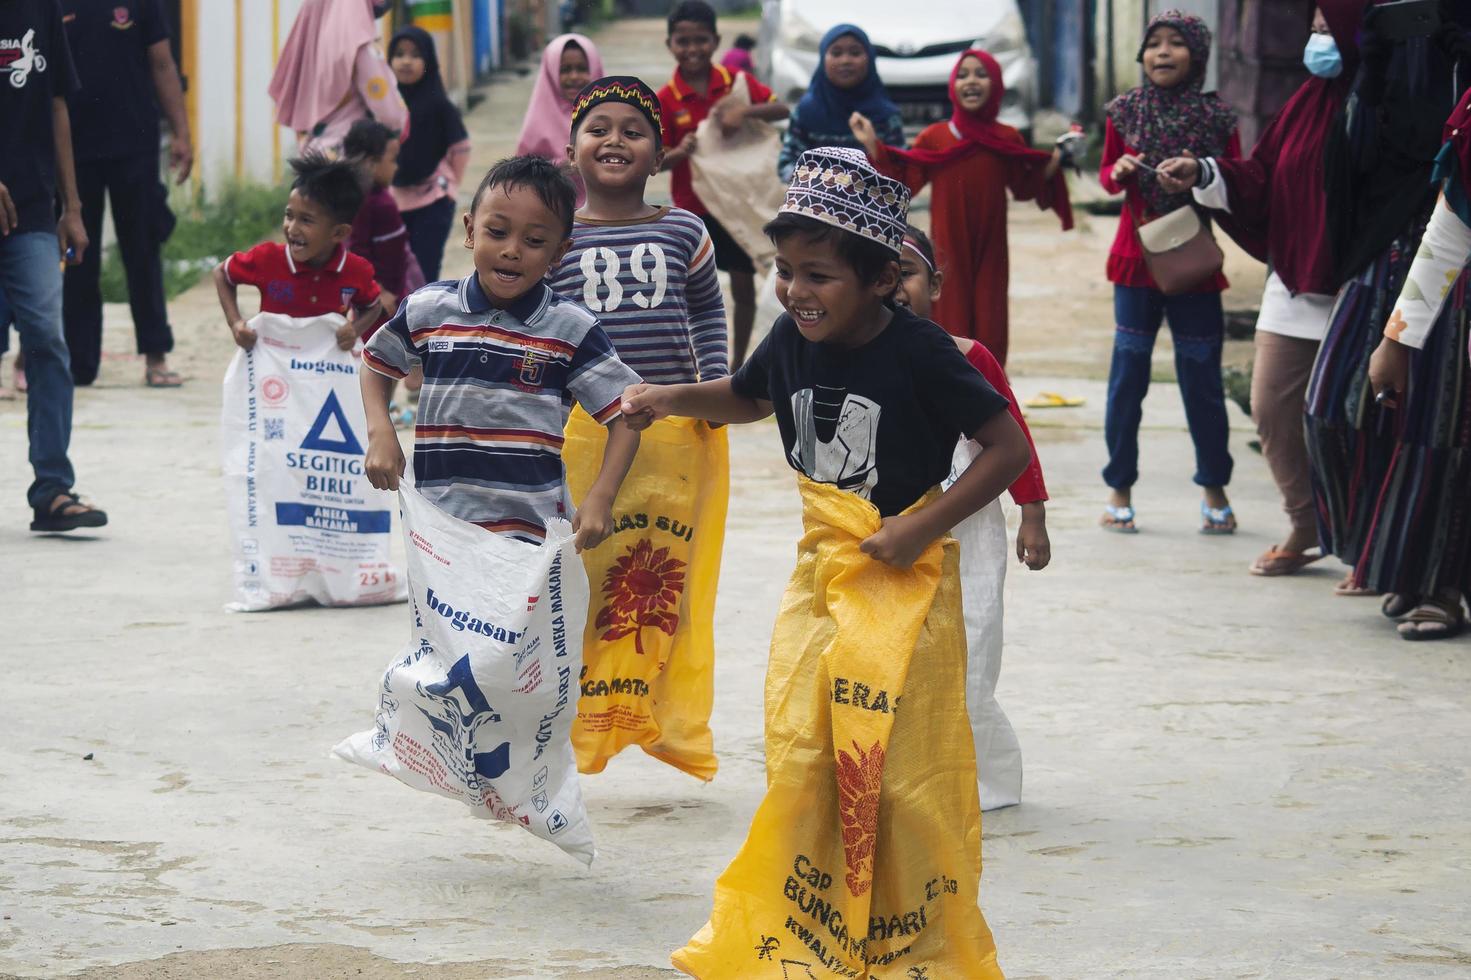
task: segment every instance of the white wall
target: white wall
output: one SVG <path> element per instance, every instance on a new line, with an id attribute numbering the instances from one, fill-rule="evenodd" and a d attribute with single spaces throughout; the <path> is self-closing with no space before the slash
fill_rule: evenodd
<path id="1" fill-rule="evenodd" d="M 280 178 L 282 161 L 296 148 L 294 134 L 274 123 L 274 105 L 267 92 L 279 48 L 284 42 L 303 0 L 199 0 L 197 7 L 197 62 L 193 84 L 196 100 L 195 135 L 199 177 L 208 193 L 214 194 L 238 176 L 249 181 L 270 183 Z M 237 36 L 237 4 L 240 30 Z"/>

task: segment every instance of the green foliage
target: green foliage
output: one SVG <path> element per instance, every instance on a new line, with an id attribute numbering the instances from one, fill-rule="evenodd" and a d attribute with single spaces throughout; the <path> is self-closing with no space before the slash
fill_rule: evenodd
<path id="1" fill-rule="evenodd" d="M 226 187 L 215 200 L 206 200 L 200 191 L 191 198 L 173 200 L 179 222 L 163 248 L 165 294 L 171 298 L 193 286 L 206 273 L 231 253 L 279 235 L 282 213 L 288 193 L 286 189 L 253 184 L 237 183 Z M 118 249 L 113 245 L 104 254 L 101 275 L 102 296 L 105 302 L 127 302 L 126 280 Z"/>

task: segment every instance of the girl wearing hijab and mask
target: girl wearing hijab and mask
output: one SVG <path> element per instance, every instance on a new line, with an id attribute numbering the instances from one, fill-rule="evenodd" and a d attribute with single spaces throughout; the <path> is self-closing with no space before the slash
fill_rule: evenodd
<path id="1" fill-rule="evenodd" d="M 287 38 L 268 90 L 277 107 L 276 120 L 296 132 L 300 153 L 321 152 L 336 156 L 352 123 L 370 117 L 400 133 L 406 130 L 409 114 L 384 57 L 375 44 L 378 37 L 375 21 L 387 8 L 373 0 L 304 0 Z"/>
<path id="2" fill-rule="evenodd" d="M 1197 203 L 1216 211 L 1216 220 L 1244 249 L 1270 267 L 1256 328 L 1251 403 L 1263 454 L 1281 495 L 1290 524 L 1289 534 L 1252 563 L 1257 574 L 1318 560 L 1318 537 L 1308 455 L 1304 439 L 1304 399 L 1309 377 L 1340 285 L 1328 232 L 1328 201 L 1324 190 L 1325 152 L 1333 125 L 1347 99 L 1357 63 L 1356 36 L 1367 0 L 1320 0 L 1312 25 L 1313 36 L 1305 49 L 1304 64 L 1314 73 L 1285 104 L 1246 160 L 1194 156 L 1190 147 L 1178 147 L 1177 156 L 1160 164 L 1160 186 L 1168 194 L 1192 189 Z M 1230 508 L 1204 508 L 1205 526 L 1215 533 L 1231 533 L 1237 522 Z"/>
<path id="3" fill-rule="evenodd" d="M 446 241 L 454 221 L 457 194 L 469 160 L 470 142 L 459 111 L 445 93 L 433 38 L 424 30 L 411 26 L 398 30 L 389 43 L 389 61 L 409 111 L 409 131 L 398 156 L 398 168 L 391 189 L 409 233 L 410 245 L 428 283 L 438 281 Z"/>
<path id="4" fill-rule="evenodd" d="M 1445 184 L 1447 201 L 1455 196 L 1459 182 L 1448 182 L 1447 150 L 1463 122 L 1444 123 L 1457 106 L 1454 87 L 1471 66 L 1471 39 L 1457 20 L 1471 26 L 1471 11 L 1444 10 L 1444 29 L 1433 37 L 1390 42 L 1375 31 L 1377 8 L 1370 7 L 1361 40 L 1363 64 L 1350 101 L 1330 136 L 1327 179 L 1330 230 L 1337 270 L 1350 279 L 1340 292 L 1307 392 L 1307 433 L 1323 548 L 1354 568 L 1339 590 L 1344 595 L 1387 595 L 1380 607 L 1389 618 L 1409 617 L 1400 632 L 1411 640 L 1454 635 L 1463 621 L 1460 605 L 1471 541 L 1471 442 L 1466 435 L 1471 414 L 1471 385 L 1464 360 L 1467 340 L 1464 284 L 1464 262 L 1439 231 L 1454 223 L 1454 209 L 1435 208 L 1437 187 Z M 1426 321 L 1434 328 L 1415 333 L 1414 349 L 1394 340 L 1396 305 L 1406 297 L 1456 297 Z M 1412 380 L 1392 386 L 1407 397 L 1398 405 L 1376 405 L 1371 354 L 1381 347 L 1405 352 L 1403 374 Z M 1439 260 L 1445 265 L 1413 288 L 1414 271 Z"/>
<path id="5" fill-rule="evenodd" d="M 820 60 L 808 88 L 791 115 L 778 160 L 778 172 L 784 182 L 790 182 L 797 159 L 805 150 L 825 146 L 843 146 L 861 150 L 862 144 L 851 130 L 850 119 L 856 111 L 871 120 L 879 143 L 902 148 L 904 141 L 902 120 L 898 107 L 890 99 L 877 72 L 875 51 L 865 31 L 851 24 L 839 24 L 825 34 L 820 45 Z"/>
<path id="6" fill-rule="evenodd" d="M 1211 33 L 1200 19 L 1172 9 L 1155 16 L 1148 25 L 1137 59 L 1143 67 L 1143 84 L 1106 105 L 1105 141 L 1099 179 L 1106 191 L 1127 196 L 1107 265 L 1107 277 L 1114 286 L 1116 324 L 1104 431 L 1110 459 L 1102 475 L 1111 492 L 1101 523 L 1106 529 L 1132 534 L 1136 529 L 1131 490 L 1138 477 L 1138 433 L 1151 373 L 1151 356 L 1162 319 L 1168 317 L 1175 348 L 1175 367 L 1196 456 L 1195 482 L 1204 489 L 1204 508 L 1220 511 L 1230 507 L 1224 491 L 1232 472 L 1221 365 L 1224 324 L 1221 293 L 1229 284 L 1220 273 L 1188 293 L 1166 296 L 1158 289 L 1145 263 L 1137 231 L 1138 218 L 1146 222 L 1192 203 L 1188 193 L 1165 193 L 1155 175 L 1139 165 L 1155 166 L 1187 149 L 1201 156 L 1239 158 L 1240 146 L 1235 113 L 1214 93 L 1202 92 L 1211 46 Z"/>
<path id="7" fill-rule="evenodd" d="M 567 147 L 574 102 L 584 86 L 605 74 L 602 61 L 594 43 L 584 35 L 568 33 L 553 39 L 544 50 L 541 65 L 528 106 L 515 155 L 537 155 L 559 164 L 567 163 Z M 581 178 L 574 171 L 572 176 L 582 198 Z"/>
<path id="8" fill-rule="evenodd" d="M 910 151 L 893 146 L 871 118 L 860 109 L 850 119 L 851 132 L 881 172 L 905 182 L 914 194 L 927 184 L 932 185 L 932 238 L 948 283 L 935 306 L 933 319 L 954 335 L 980 342 L 1004 365 L 1008 346 L 1008 297 L 1007 190 L 1018 200 L 1036 199 L 1039 208 L 1055 210 L 1065 231 L 1073 226 L 1066 184 L 1060 172 L 1062 151 L 1049 153 L 1028 147 L 1017 130 L 996 121 L 1004 93 L 1001 68 L 987 52 L 969 49 L 959 57 L 948 85 L 953 109 L 952 119 L 925 128 Z"/>

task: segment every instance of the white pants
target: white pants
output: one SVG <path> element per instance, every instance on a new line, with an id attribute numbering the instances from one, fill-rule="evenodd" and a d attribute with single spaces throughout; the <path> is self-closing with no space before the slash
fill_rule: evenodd
<path id="1" fill-rule="evenodd" d="M 1015 731 L 995 697 L 1003 646 L 1003 592 L 1009 552 L 1007 526 L 999 498 L 961 523 L 951 532 L 960 545 L 960 576 L 967 644 L 966 700 L 974 739 L 981 807 L 987 811 L 1020 803 L 1023 771 L 1020 746 Z M 981 451 L 980 447 L 968 439 L 958 444 L 952 466 L 952 480 L 968 466 Z"/>

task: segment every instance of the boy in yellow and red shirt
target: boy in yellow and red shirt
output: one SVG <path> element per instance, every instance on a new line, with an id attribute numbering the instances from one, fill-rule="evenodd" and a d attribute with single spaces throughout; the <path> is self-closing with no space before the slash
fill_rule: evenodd
<path id="1" fill-rule="evenodd" d="M 755 267 L 752 259 L 709 212 L 693 190 L 689 159 L 698 150 L 694 131 L 712 112 L 727 134 L 739 129 L 746 119 L 779 120 L 788 117 L 791 107 L 777 100 L 771 90 L 746 72 L 729 70 L 711 62 L 720 42 L 714 9 L 703 0 L 683 0 L 669 13 L 666 45 L 678 64 L 670 80 L 659 92 L 662 142 L 667 149 L 662 168 L 671 171 L 671 191 L 675 206 L 692 212 L 703 219 L 714 247 L 716 269 L 729 273 L 732 299 L 731 369 L 742 364 L 750 341 L 755 314 Z M 722 103 L 743 76 L 749 92 L 750 104 Z"/>

